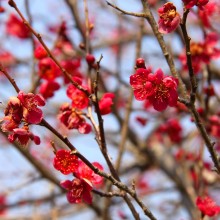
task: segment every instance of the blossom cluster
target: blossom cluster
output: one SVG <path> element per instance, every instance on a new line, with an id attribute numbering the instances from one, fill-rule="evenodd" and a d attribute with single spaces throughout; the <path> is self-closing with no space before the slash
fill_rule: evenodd
<path id="1" fill-rule="evenodd" d="M 134 74 L 130 76 L 130 84 L 133 89 L 135 98 L 140 101 L 143 101 L 147 99 L 153 106 L 155 110 L 159 111 L 163 111 L 164 110 L 169 106 L 173 107 L 177 105 L 178 95 L 177 91 L 178 81 L 177 79 L 171 76 L 164 76 L 164 74 L 161 69 L 159 69 L 153 74 L 150 68 L 146 68 L 140 67 L 142 68 L 138 68 Z"/>
<path id="2" fill-rule="evenodd" d="M 158 22 L 159 28 L 160 33 L 166 34 L 171 32 L 175 30 L 179 25 L 181 19 L 179 14 L 176 10 L 176 7 L 170 2 L 165 3 L 162 7 L 158 9 L 158 13 L 160 18 Z"/>
<path id="3" fill-rule="evenodd" d="M 40 144 L 40 138 L 29 131 L 29 124 L 39 124 L 43 118 L 43 114 L 42 110 L 37 107 L 40 106 L 44 106 L 45 102 L 43 98 L 39 95 L 38 94 L 36 95 L 32 93 L 25 94 L 24 92 L 20 91 L 17 97 L 11 97 L 4 112 L 5 116 L 1 121 L 2 125 L 1 128 L 3 132 L 9 132 L 8 138 L 10 142 L 14 142 L 17 139 L 22 145 L 26 145 L 29 139 L 33 140 L 36 144 Z M 19 127 L 22 123 L 24 127 Z"/>
<path id="4" fill-rule="evenodd" d="M 102 183 L 103 179 L 102 177 L 94 173 L 85 163 L 80 160 L 73 154 L 70 151 L 62 149 L 57 151 L 53 162 L 54 168 L 58 170 L 65 175 L 72 173 L 75 177 L 73 180 L 66 180 L 61 182 L 61 186 L 68 191 L 67 194 L 67 200 L 71 203 L 80 203 L 83 201 L 88 204 L 92 204 L 92 197 L 91 192 L 94 186 L 95 187 L 100 187 Z M 94 162 L 93 165 L 94 166 L 100 170 L 103 170 L 103 168 L 98 162 Z"/>
<path id="5" fill-rule="evenodd" d="M 190 47 L 191 56 L 193 68 L 195 73 L 199 73 L 202 69 L 205 64 L 209 64 L 213 59 L 216 59 L 220 57 L 220 49 L 216 46 L 218 45 L 219 37 L 216 33 L 210 32 L 212 33 L 207 34 L 204 41 L 202 42 L 191 42 Z M 184 51 L 180 54 L 179 58 L 183 66 L 183 69 L 186 70 L 188 69 L 187 64 L 187 59 L 185 53 L 185 51 Z"/>

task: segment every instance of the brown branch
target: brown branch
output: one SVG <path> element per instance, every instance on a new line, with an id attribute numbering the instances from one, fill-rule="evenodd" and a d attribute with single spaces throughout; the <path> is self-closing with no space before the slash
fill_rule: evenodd
<path id="1" fill-rule="evenodd" d="M 190 47 L 190 40 L 191 40 L 187 33 L 186 24 L 187 16 L 189 12 L 189 10 L 185 10 L 183 16 L 182 22 L 181 23 L 181 27 L 183 34 L 186 47 L 187 65 L 189 70 L 189 74 L 191 86 L 190 103 L 188 106 L 191 111 L 193 116 L 194 116 L 195 122 L 196 125 L 206 145 L 216 169 L 219 175 L 220 173 L 220 167 L 219 156 L 217 153 L 214 148 L 214 142 L 212 142 L 209 136 L 203 123 L 202 122 L 198 112 L 197 111 L 195 105 L 197 87 L 197 83 L 195 75 L 193 70 L 191 54 Z"/>
<path id="2" fill-rule="evenodd" d="M 138 13 L 130 12 L 123 10 L 115 5 L 110 3 L 111 2 L 106 1 L 107 5 L 108 5 L 115 9 L 119 11 L 123 14 L 130 15 L 132 16 L 145 18 L 146 16 L 146 14 L 144 13 Z"/>

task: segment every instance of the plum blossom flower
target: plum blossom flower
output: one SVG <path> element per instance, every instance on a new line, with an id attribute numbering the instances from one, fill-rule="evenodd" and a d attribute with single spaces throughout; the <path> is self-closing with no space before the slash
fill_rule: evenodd
<path id="1" fill-rule="evenodd" d="M 208 33 L 206 37 L 204 41 L 205 42 L 192 42 L 190 46 L 191 56 L 193 68 L 195 73 L 199 73 L 201 70 L 204 64 L 208 64 L 210 63 L 212 59 L 216 59 L 220 57 L 220 49 L 216 47 L 218 43 L 218 38 L 219 38 L 216 33 Z M 184 52 L 180 54 L 179 58 L 183 66 L 183 69 L 185 70 L 189 69 L 187 67 L 187 61 L 185 53 L 185 51 L 182 51 Z"/>
<path id="2" fill-rule="evenodd" d="M 77 157 L 75 155 L 71 154 L 71 151 L 63 149 L 56 151 L 56 156 L 54 157 L 53 164 L 54 168 L 58 170 L 62 173 L 66 175 L 72 173 L 73 173 L 77 170 L 79 162 Z"/>
<path id="3" fill-rule="evenodd" d="M 8 51 L 0 51 L 0 60 L 1 64 L 5 67 L 9 67 L 14 65 L 15 63 L 16 65 L 16 59 L 13 54 Z"/>
<path id="4" fill-rule="evenodd" d="M 203 7 L 210 1 L 208 0 L 182 0 L 186 9 L 189 9 L 193 7 L 193 6 L 197 6 L 200 8 L 198 9 L 203 9 Z"/>
<path id="5" fill-rule="evenodd" d="M 158 9 L 158 13 L 160 18 L 158 22 L 159 26 L 159 32 L 165 34 L 169 33 L 175 30 L 178 26 L 180 22 L 180 16 L 176 10 L 176 7 L 170 2 L 166 2 L 162 7 Z"/>
<path id="6" fill-rule="evenodd" d="M 217 206 L 215 202 L 214 203 L 213 199 L 207 196 L 203 198 L 199 197 L 197 197 L 196 204 L 199 209 L 203 214 L 204 215 L 206 215 L 210 217 L 214 216 L 218 214 L 219 214 L 220 210 L 220 206 Z"/>
<path id="7" fill-rule="evenodd" d="M 80 84 L 81 84 L 83 76 L 81 72 L 80 73 L 79 68 L 81 65 L 81 60 L 79 59 L 72 59 L 70 60 L 63 60 L 61 63 L 62 67 L 73 77 L 73 79 L 77 78 L 80 79 Z M 64 83 L 67 84 L 71 81 L 64 75 L 63 74 L 64 79 Z"/>
<path id="8" fill-rule="evenodd" d="M 8 19 L 6 23 L 6 32 L 10 35 L 14 36 L 21 39 L 25 39 L 29 38 L 31 34 L 29 30 L 25 25 L 16 15 L 12 14 L 10 14 Z"/>
<path id="9" fill-rule="evenodd" d="M 177 119 L 172 118 L 170 119 L 164 124 L 159 127 L 158 131 L 161 133 L 167 133 L 171 140 L 172 141 L 176 143 L 179 143 L 181 141 L 182 137 L 182 129 L 181 125 Z"/>
<path id="10" fill-rule="evenodd" d="M 24 92 L 20 91 L 17 97 L 11 97 L 4 112 L 5 113 L 5 117 L 1 120 L 2 125 L 1 126 L 2 131 L 5 132 L 9 132 L 8 138 L 10 142 L 15 142 L 13 141 L 18 140 L 22 145 L 26 145 L 29 140 L 30 139 L 35 142 L 35 144 L 39 145 L 40 143 L 40 138 L 29 131 L 29 124 L 36 124 L 40 123 L 43 117 L 43 113 L 41 109 L 37 108 L 37 106 L 43 106 L 45 103 L 43 98 L 39 95 L 35 95 L 32 93 L 25 94 Z M 24 127 L 20 128 L 19 127 L 22 123 Z"/>
<path id="11" fill-rule="evenodd" d="M 219 26 L 219 20 L 220 6 L 220 2 L 217 0 L 211 0 L 213 1 L 209 1 L 203 8 L 203 10 L 199 10 L 198 13 L 199 16 L 203 24 L 206 28 L 214 28 Z"/>
<path id="12" fill-rule="evenodd" d="M 67 96 L 72 100 L 72 104 L 73 108 L 83 109 L 87 107 L 89 103 L 89 99 L 85 93 L 77 88 L 73 85 L 72 84 L 68 86 L 67 91 Z"/>
<path id="13" fill-rule="evenodd" d="M 70 180 L 66 180 L 61 182 L 61 186 L 67 190 L 67 200 L 71 203 L 80 203 L 83 201 L 88 204 L 92 204 L 92 197 L 91 192 L 94 184 L 96 187 L 100 186 L 103 181 L 102 177 L 94 173 L 94 171 L 89 168 L 84 162 L 80 161 L 79 161 L 77 170 L 74 173 L 74 174 L 76 178 L 71 181 Z M 103 170 L 103 167 L 97 162 L 91 163 L 100 170 Z"/>
<path id="14" fill-rule="evenodd" d="M 79 164 L 77 171 L 75 173 L 76 177 L 82 179 L 86 180 L 86 181 L 91 183 L 93 185 L 99 186 L 101 185 L 103 181 L 103 177 L 100 176 L 94 173 L 94 171 L 89 168 L 84 162 L 80 161 Z M 93 162 L 92 164 L 100 170 L 104 170 L 103 169 L 102 165 L 97 162 Z"/>
<path id="15" fill-rule="evenodd" d="M 40 138 L 32 133 L 32 132 L 29 131 L 29 127 L 27 126 L 22 127 L 24 128 L 17 128 L 13 129 L 13 131 L 10 135 L 9 133 L 8 139 L 10 142 L 14 142 L 17 139 L 20 144 L 22 145 L 26 145 L 28 142 L 30 138 L 36 145 L 39 145 L 40 143 Z"/>
<path id="16" fill-rule="evenodd" d="M 164 76 L 164 75 L 161 69 L 158 69 L 155 74 L 150 73 L 150 69 L 145 69 L 139 68 L 141 69 L 137 69 L 136 73 L 130 76 L 130 83 L 134 91 L 134 95 L 137 100 L 149 100 L 149 102 L 153 105 L 154 109 L 158 111 L 162 111 L 166 109 L 168 105 L 172 107 L 177 105 L 178 94 L 177 91 L 178 80 L 175 78 L 171 76 Z"/>
<path id="17" fill-rule="evenodd" d="M 80 203 L 83 201 L 88 204 L 91 204 L 92 202 L 92 197 L 91 193 L 92 189 L 92 185 L 88 182 L 83 179 L 80 179 L 76 178 L 71 181 L 69 180 L 62 181 L 60 184 L 63 188 L 67 190 L 67 199 L 69 203 Z"/>
<path id="18" fill-rule="evenodd" d="M 39 71 L 38 75 L 39 73 L 40 78 L 48 80 L 53 80 L 59 76 L 60 76 L 60 72 L 61 73 L 59 69 L 52 59 L 48 57 L 41 59 L 38 64 Z"/>
<path id="19" fill-rule="evenodd" d="M 18 94 L 18 98 L 20 101 L 22 105 L 23 109 L 23 116 L 26 122 L 32 124 L 39 124 L 41 121 L 43 117 L 43 111 L 36 106 L 44 106 L 45 104 L 45 102 L 42 96 L 38 95 L 38 94 L 36 95 L 32 93 L 25 94 L 24 92 L 20 91 Z"/>
<path id="20" fill-rule="evenodd" d="M 68 103 L 65 103 L 61 106 L 60 111 L 60 112 L 58 116 L 59 120 L 69 129 L 78 129 L 79 132 L 83 134 L 87 134 L 91 132 L 92 129 L 90 124 L 86 123 L 84 116 L 82 115 L 80 110 L 77 111 L 75 108 L 71 107 Z"/>
<path id="21" fill-rule="evenodd" d="M 54 92 L 60 88 L 60 85 L 55 81 L 47 81 L 43 83 L 40 86 L 39 91 L 42 96 L 43 96 L 43 98 L 47 99 L 54 96 Z"/>
<path id="22" fill-rule="evenodd" d="M 41 59 L 46 58 L 48 54 L 47 53 L 47 52 L 42 45 L 40 45 L 36 47 L 34 51 L 34 54 L 35 58 L 40 60 Z"/>
<path id="23" fill-rule="evenodd" d="M 151 70 L 150 68 L 144 69 L 145 68 L 140 68 L 136 70 L 135 74 L 131 75 L 130 78 L 130 83 L 133 89 L 135 98 L 138 100 L 142 101 L 146 99 L 147 97 L 147 93 L 148 93 L 147 89 L 148 85 L 149 84 L 147 80 L 148 80 L 148 76 L 151 72 Z"/>
<path id="24" fill-rule="evenodd" d="M 111 111 L 111 107 L 113 104 L 112 98 L 113 99 L 115 95 L 112 93 L 105 93 L 101 99 L 100 99 L 99 103 L 99 107 L 101 115 L 105 115 L 110 113 L 112 110 Z"/>

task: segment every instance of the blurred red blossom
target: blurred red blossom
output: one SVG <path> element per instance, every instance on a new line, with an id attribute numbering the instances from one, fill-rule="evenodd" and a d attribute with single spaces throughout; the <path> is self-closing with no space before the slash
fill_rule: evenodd
<path id="1" fill-rule="evenodd" d="M 42 45 L 39 45 L 35 48 L 34 53 L 35 58 L 40 60 L 41 59 L 46 58 L 48 54 L 47 53 L 47 52 Z"/>
<path id="2" fill-rule="evenodd" d="M 212 28 L 216 21 L 219 21 L 220 6 L 220 2 L 216 0 L 215 1 L 211 1 L 206 4 L 203 8 L 203 10 L 199 10 L 198 13 L 199 16 L 203 24 L 206 28 Z M 218 24 L 219 26 L 219 23 Z"/>
<path id="3" fill-rule="evenodd" d="M 186 9 L 189 9 L 193 7 L 193 6 L 197 6 L 200 8 L 198 9 L 203 9 L 203 7 L 210 1 L 208 0 L 182 0 L 184 4 Z"/>
<path id="4" fill-rule="evenodd" d="M 199 73 L 201 70 L 204 64 L 208 64 L 212 61 L 210 60 L 216 59 L 220 57 L 220 49 L 216 47 L 218 43 L 219 39 L 218 35 L 217 34 L 212 32 L 212 33 L 207 34 L 206 38 L 205 38 L 204 42 L 192 42 L 190 46 L 191 56 L 193 68 L 195 73 Z M 183 66 L 183 69 L 186 70 L 188 69 L 187 65 L 187 61 L 185 53 L 185 51 L 183 51 L 179 57 L 180 60 Z"/>
<path id="5" fill-rule="evenodd" d="M 43 97 L 43 98 L 47 99 L 54 96 L 54 92 L 60 88 L 60 85 L 55 81 L 46 81 L 40 85 L 39 91 L 40 93 Z"/>
<path id="6" fill-rule="evenodd" d="M 12 14 L 10 14 L 8 19 L 6 23 L 6 32 L 10 35 L 17 37 L 21 39 L 26 39 L 30 37 L 31 33 L 30 31 L 22 21 L 16 15 Z"/>
<path id="7" fill-rule="evenodd" d="M 0 63 L 5 67 L 9 67 L 15 64 L 16 64 L 16 59 L 12 53 L 8 51 L 0 51 Z"/>
<path id="8" fill-rule="evenodd" d="M 203 214 L 204 215 L 206 215 L 210 217 L 214 216 L 218 214 L 219 214 L 220 210 L 220 206 L 217 206 L 215 202 L 214 203 L 213 199 L 207 196 L 203 198 L 199 197 L 197 197 L 196 204 L 199 209 Z"/>
<path id="9" fill-rule="evenodd" d="M 59 69 L 52 59 L 48 57 L 41 59 L 38 64 L 39 70 L 39 74 L 40 78 L 48 80 L 53 80 L 59 76 L 60 76 L 60 72 L 61 73 Z"/>
<path id="10" fill-rule="evenodd" d="M 83 76 L 79 69 L 79 68 L 81 65 L 81 59 L 73 59 L 69 60 L 65 60 L 61 61 L 62 68 L 63 67 L 73 78 L 74 80 L 77 76 L 78 79 L 84 79 L 83 78 Z M 64 82 L 65 84 L 70 83 L 70 81 L 65 75 L 64 77 Z M 80 84 L 81 84 L 81 80 L 80 80 Z"/>
<path id="11" fill-rule="evenodd" d="M 173 118 L 171 119 L 170 119 L 165 123 L 161 125 L 158 129 L 159 132 L 163 133 L 167 133 L 170 138 L 170 140 L 174 142 L 175 143 L 179 143 L 182 139 L 182 127 L 178 120 Z"/>
<path id="12" fill-rule="evenodd" d="M 4 206 L 7 204 L 6 199 L 6 195 L 4 194 L 0 194 L 0 215 L 4 215 L 6 212 L 6 208 Z"/>
<path id="13" fill-rule="evenodd" d="M 99 101 L 99 106 L 100 112 L 103 116 L 104 115 L 111 113 L 112 110 L 111 109 L 112 104 L 113 106 L 113 101 L 111 100 L 115 97 L 114 93 L 105 93 Z"/>

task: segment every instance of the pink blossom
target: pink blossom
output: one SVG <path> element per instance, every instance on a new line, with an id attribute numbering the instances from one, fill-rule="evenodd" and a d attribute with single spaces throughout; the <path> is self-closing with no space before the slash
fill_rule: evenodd
<path id="1" fill-rule="evenodd" d="M 99 105 L 100 112 L 103 116 L 104 115 L 111 113 L 112 109 L 111 111 L 111 107 L 113 104 L 112 98 L 113 99 L 115 95 L 112 93 L 105 93 L 101 99 L 100 98 Z"/>
<path id="2" fill-rule="evenodd" d="M 83 109 L 87 107 L 89 103 L 89 99 L 85 93 L 77 88 L 73 85 L 72 84 L 68 86 L 67 91 L 67 96 L 72 100 L 72 104 L 73 108 Z M 85 89 L 87 89 L 86 86 Z"/>
<path id="3" fill-rule="evenodd" d="M 207 196 L 203 198 L 199 197 L 197 197 L 196 204 L 199 209 L 203 214 L 211 217 L 216 215 L 219 214 L 220 210 L 220 206 L 215 205 L 217 204 L 209 197 Z"/>
<path id="4" fill-rule="evenodd" d="M 102 184 L 103 178 L 104 177 L 98 176 L 100 175 L 94 173 L 94 171 L 89 168 L 84 162 L 80 161 L 78 168 L 78 169 L 75 174 L 76 174 L 77 178 L 83 179 L 92 184 L 98 186 L 101 184 Z M 93 162 L 92 164 L 100 170 L 103 170 L 103 167 L 97 162 Z"/>
<path id="5" fill-rule="evenodd" d="M 55 168 L 61 172 L 66 175 L 72 173 L 73 173 L 77 170 L 78 166 L 78 158 L 74 155 L 71 154 L 71 151 L 63 149 L 61 149 L 56 152 L 56 156 L 54 157 L 53 164 Z"/>
<path id="6" fill-rule="evenodd" d="M 158 13 L 160 18 L 158 22 L 159 26 L 159 32 L 165 34 L 169 33 L 175 30 L 178 26 L 180 22 L 180 16 L 176 11 L 176 7 L 170 2 L 166 2 L 162 7 L 158 9 Z"/>
<path id="7" fill-rule="evenodd" d="M 151 70 L 150 68 L 144 69 L 145 68 L 140 68 L 136 70 L 135 74 L 131 75 L 130 78 L 130 82 L 132 89 L 133 87 L 134 95 L 136 99 L 141 101 L 146 99 L 147 97 L 148 89 L 147 91 L 148 84 L 149 84 L 147 80 L 148 80 L 148 76 L 151 72 Z"/>
<path id="8" fill-rule="evenodd" d="M 39 91 L 42 96 L 46 99 L 54 96 L 54 92 L 60 88 L 60 85 L 55 81 L 47 81 L 43 83 L 40 86 Z"/>
<path id="9" fill-rule="evenodd" d="M 178 94 L 177 91 L 178 80 L 171 76 L 164 76 L 162 70 L 158 69 L 155 74 L 150 73 L 149 69 L 143 69 L 141 68 L 137 70 L 135 74 L 131 75 L 130 79 L 130 83 L 134 91 L 134 95 L 137 100 L 143 100 L 148 99 L 151 104 L 152 104 L 155 110 L 160 111 L 164 110 L 168 107 L 166 106 L 170 106 L 172 107 L 177 105 Z"/>
<path id="10" fill-rule="evenodd" d="M 67 194 L 67 199 L 69 202 L 70 203 L 80 203 L 83 201 L 88 204 L 91 204 L 92 202 L 92 197 L 91 193 L 92 189 L 92 185 L 88 182 L 82 179 L 80 179 L 76 178 L 71 181 L 69 180 L 62 181 L 60 184 L 62 187 L 68 191 Z"/>
<path id="11" fill-rule="evenodd" d="M 203 9 L 203 7 L 210 1 L 208 0 L 182 0 L 184 4 L 186 9 L 189 9 L 193 7 L 193 6 L 197 6 L 201 9 Z"/>
<path id="12" fill-rule="evenodd" d="M 9 134 L 8 138 L 10 142 L 14 142 L 17 139 L 20 144 L 22 145 L 26 145 L 28 142 L 30 138 L 36 145 L 39 145 L 40 143 L 40 138 L 32 133 L 31 131 L 30 133 L 28 126 L 24 126 L 23 128 L 16 128 L 12 130 L 14 131 L 10 134 Z"/>
<path id="13" fill-rule="evenodd" d="M 69 129 L 78 129 L 79 132 L 83 134 L 87 134 L 91 132 L 92 129 L 90 124 L 86 123 L 84 116 L 82 115 L 80 110 L 77 111 L 75 108 L 71 107 L 68 103 L 64 103 L 61 107 L 60 109 L 60 113 L 59 113 L 58 117 L 63 124 Z"/>
<path id="14" fill-rule="evenodd" d="M 37 106 L 44 106 L 45 104 L 45 102 L 42 96 L 31 93 L 25 94 L 24 92 L 20 91 L 18 94 L 18 99 L 20 100 L 23 107 L 23 116 L 27 123 L 34 124 L 39 124 L 41 121 L 43 117 L 43 113 L 41 109 L 37 108 Z"/>
<path id="15" fill-rule="evenodd" d="M 8 19 L 6 23 L 6 32 L 10 35 L 17 37 L 21 39 L 25 39 L 30 37 L 31 34 L 29 30 L 22 21 L 22 20 L 19 19 L 16 15 L 12 14 L 10 14 Z"/>

